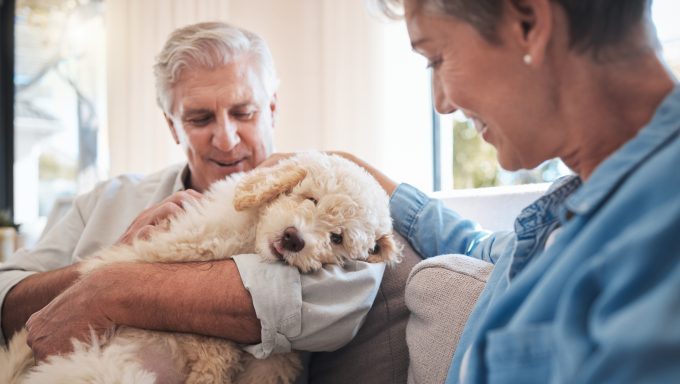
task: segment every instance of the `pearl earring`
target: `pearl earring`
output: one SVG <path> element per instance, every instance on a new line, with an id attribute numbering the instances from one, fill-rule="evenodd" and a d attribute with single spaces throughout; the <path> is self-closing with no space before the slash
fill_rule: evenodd
<path id="1" fill-rule="evenodd" d="M 523 56 L 523 60 L 526 65 L 530 65 L 532 62 L 532 58 L 530 54 L 526 54 Z"/>

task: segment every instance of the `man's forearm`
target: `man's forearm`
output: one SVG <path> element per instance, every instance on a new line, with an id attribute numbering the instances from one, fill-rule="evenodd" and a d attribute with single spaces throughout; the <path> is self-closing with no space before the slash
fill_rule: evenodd
<path id="1" fill-rule="evenodd" d="M 94 272 L 91 277 L 101 292 L 103 309 L 112 321 L 116 324 L 151 330 L 184 332 L 219 337 L 242 343 L 257 343 L 260 339 L 260 323 L 256 316 L 250 294 L 244 287 L 235 264 L 231 259 L 222 261 L 168 264 L 146 264 L 136 263 L 111 265 Z"/>
<path id="2" fill-rule="evenodd" d="M 24 279 L 10 290 L 6 296 L 2 306 L 2 330 L 7 340 L 11 339 L 12 335 L 23 327 L 30 316 L 34 313 L 41 309 L 72 284 L 78 277 L 77 265 L 72 265 L 67 267 L 52 271 L 32 275 Z"/>

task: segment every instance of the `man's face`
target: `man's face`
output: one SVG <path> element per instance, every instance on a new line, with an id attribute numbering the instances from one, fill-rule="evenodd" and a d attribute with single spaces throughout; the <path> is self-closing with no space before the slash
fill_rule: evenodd
<path id="1" fill-rule="evenodd" d="M 215 69 L 193 68 L 184 70 L 173 89 L 174 102 L 171 108 L 173 116 L 165 116 L 175 140 L 186 152 L 191 175 L 191 187 L 201 192 L 206 190 L 211 184 L 233 173 L 251 170 L 272 153 L 272 132 L 276 106 L 275 97 L 266 94 L 258 70 L 244 58 L 239 58 Z"/>

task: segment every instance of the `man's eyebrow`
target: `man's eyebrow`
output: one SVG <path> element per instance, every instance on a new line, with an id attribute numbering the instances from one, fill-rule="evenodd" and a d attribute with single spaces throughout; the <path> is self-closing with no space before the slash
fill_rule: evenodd
<path id="1" fill-rule="evenodd" d="M 186 109 L 183 114 L 183 117 L 187 117 L 189 116 L 205 114 L 212 113 L 213 111 L 209 109 L 203 108 L 192 109 L 190 108 L 191 109 Z"/>

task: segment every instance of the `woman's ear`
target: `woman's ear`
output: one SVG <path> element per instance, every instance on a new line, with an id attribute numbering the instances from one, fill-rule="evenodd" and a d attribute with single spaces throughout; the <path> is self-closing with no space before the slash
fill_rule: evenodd
<path id="1" fill-rule="evenodd" d="M 371 251 L 367 261 L 373 263 L 384 262 L 390 265 L 397 263 L 401 261 L 401 247 L 396 242 L 392 233 L 383 235 L 377 239 L 374 249 Z"/>
<path id="2" fill-rule="evenodd" d="M 554 25 L 555 7 L 559 5 L 554 5 L 552 0 L 506 0 L 508 5 L 505 10 L 506 21 L 509 22 L 512 38 L 519 46 L 522 51 L 522 55 L 517 60 L 523 59 L 527 65 L 539 65 L 544 61 L 547 49 L 553 32 Z"/>
<path id="3" fill-rule="evenodd" d="M 239 211 L 260 206 L 272 200 L 282 194 L 290 191 L 306 177 L 307 172 L 296 164 L 291 162 L 283 162 L 271 167 L 257 168 L 243 176 L 236 186 L 234 201 L 234 208 Z"/>

